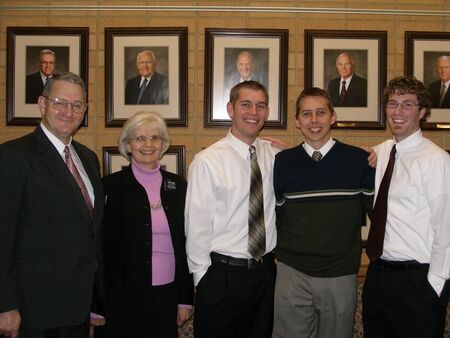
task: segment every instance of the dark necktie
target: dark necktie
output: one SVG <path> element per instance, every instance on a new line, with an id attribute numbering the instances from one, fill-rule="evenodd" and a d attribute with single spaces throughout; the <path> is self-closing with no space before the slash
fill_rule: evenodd
<path id="1" fill-rule="evenodd" d="M 149 80 L 145 79 L 142 84 L 139 91 L 137 102 L 139 104 L 140 102 L 147 85 L 148 81 Z"/>
<path id="2" fill-rule="evenodd" d="M 445 83 L 442 83 L 440 94 L 440 102 L 439 106 L 441 107 L 445 97 L 446 93 L 446 88 Z"/>
<path id="3" fill-rule="evenodd" d="M 262 178 L 259 166 L 257 160 L 257 155 L 254 146 L 250 146 L 249 151 L 250 151 L 251 173 L 250 191 L 249 198 L 249 217 L 248 222 L 249 226 L 248 243 L 248 251 L 252 257 L 258 260 L 265 254 L 265 229 L 264 216 L 263 193 Z"/>
<path id="4" fill-rule="evenodd" d="M 312 159 L 317 162 L 321 160 L 322 156 L 321 152 L 319 151 L 314 151 L 312 155 Z"/>
<path id="5" fill-rule="evenodd" d="M 384 238 L 387 218 L 387 204 L 389 187 L 395 162 L 396 146 L 394 145 L 391 151 L 389 161 L 385 172 L 381 182 L 379 188 L 373 211 L 373 218 L 369 232 L 368 238 L 366 244 L 366 252 L 371 261 L 374 261 L 382 255 L 383 251 Z"/>
<path id="6" fill-rule="evenodd" d="M 342 81 L 342 86 L 340 96 L 340 105 L 342 105 L 347 92 L 346 85 L 346 81 L 344 81 L 346 80 Z"/>
<path id="7" fill-rule="evenodd" d="M 72 174 L 80 189 L 87 206 L 91 219 L 93 218 L 93 205 L 86 187 L 77 168 L 74 163 L 68 146 L 66 146 L 64 150 L 66 164 L 69 170 Z"/>

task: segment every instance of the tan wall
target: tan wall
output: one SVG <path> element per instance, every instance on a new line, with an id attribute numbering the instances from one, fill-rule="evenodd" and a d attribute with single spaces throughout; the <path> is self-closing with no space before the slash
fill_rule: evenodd
<path id="1" fill-rule="evenodd" d="M 388 0 L 366 1 L 349 0 L 335 1 L 226 1 L 92 1 L 86 0 L 62 1 L 1 0 L 0 5 L 0 143 L 20 136 L 31 131 L 33 127 L 6 126 L 6 31 L 8 26 L 86 26 L 90 28 L 89 44 L 89 126 L 80 130 L 76 138 L 94 149 L 101 159 L 102 146 L 115 145 L 120 128 L 105 128 L 104 85 L 104 27 L 145 27 L 188 26 L 188 81 L 189 85 L 188 104 L 188 128 L 169 128 L 174 144 L 185 144 L 187 152 L 187 163 L 190 163 L 195 153 L 223 136 L 226 132 L 225 128 L 212 129 L 203 127 L 204 79 L 204 28 L 274 28 L 289 29 L 288 96 L 287 130 L 265 130 L 262 135 L 272 135 L 294 144 L 302 140 L 301 134 L 294 126 L 294 102 L 304 83 L 304 29 L 387 30 L 388 34 L 387 79 L 404 73 L 404 32 L 408 30 L 417 31 L 450 31 L 450 6 L 448 1 L 440 0 L 417 1 L 413 0 L 399 0 L 394 3 Z M 63 6 L 89 6 L 137 5 L 144 6 L 207 6 L 206 9 L 215 9 L 209 6 L 244 6 L 248 9 L 257 6 L 293 7 L 291 10 L 257 12 L 205 11 L 205 7 L 191 8 L 179 11 L 173 7 L 163 11 L 136 9 L 130 11 L 118 10 L 104 10 L 99 7 L 92 11 L 87 8 L 72 10 Z M 374 145 L 390 136 L 387 130 L 335 130 L 333 135 L 341 141 L 357 145 Z M 450 130 L 425 131 L 426 136 L 445 149 L 450 149 Z M 349 9 L 350 13 L 307 13 L 298 9 L 325 8 Z M 359 14 L 351 10 L 360 8 L 374 12 Z M 433 11 L 443 15 L 420 15 L 424 11 Z M 41 10 L 33 10 L 27 6 L 35 6 L 38 2 Z M 388 14 L 382 14 L 384 10 L 399 10 L 398 14 L 392 11 Z M 59 7 L 52 9 L 51 5 Z"/>

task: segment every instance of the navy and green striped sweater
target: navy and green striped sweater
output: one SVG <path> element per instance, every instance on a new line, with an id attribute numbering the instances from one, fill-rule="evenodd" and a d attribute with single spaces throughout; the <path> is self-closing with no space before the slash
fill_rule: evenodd
<path id="1" fill-rule="evenodd" d="M 302 145 L 278 153 L 275 160 L 274 175 L 274 186 L 277 202 L 276 206 L 278 237 L 276 255 L 280 261 L 308 275 L 315 277 L 334 277 L 357 273 L 360 264 L 361 246 L 361 225 L 367 211 L 371 217 L 374 188 L 374 169 L 369 167 L 367 160 L 368 154 L 359 148 L 336 141 L 334 145 L 322 160 L 316 162 L 307 154 Z"/>

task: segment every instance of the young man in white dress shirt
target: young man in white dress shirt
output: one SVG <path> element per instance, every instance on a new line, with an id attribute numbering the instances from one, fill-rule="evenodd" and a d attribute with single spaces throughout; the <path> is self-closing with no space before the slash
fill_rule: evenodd
<path id="1" fill-rule="evenodd" d="M 368 269 L 363 295 L 363 316 L 365 337 L 443 337 L 447 305 L 450 294 L 449 280 L 450 264 L 450 157 L 446 152 L 424 137 L 420 129 L 420 120 L 430 111 L 430 100 L 423 83 L 412 77 L 399 76 L 390 81 L 384 93 L 384 105 L 388 122 L 393 138 L 375 147 L 378 157 L 375 184 L 376 199 L 380 191 L 380 184 L 387 166 L 392 148 L 396 147 L 395 162 L 388 192 L 387 205 L 387 218 L 382 251 L 380 258 L 373 257 Z"/>
<path id="2" fill-rule="evenodd" d="M 268 96 L 266 88 L 256 81 L 247 81 L 238 84 L 231 89 L 227 110 L 232 122 L 232 128 L 225 137 L 196 155 L 189 169 L 188 187 L 185 212 L 186 218 L 187 251 L 189 268 L 193 274 L 196 287 L 194 330 L 196 338 L 242 337 L 249 338 L 271 338 L 273 323 L 273 295 L 276 271 L 273 252 L 276 242 L 275 211 L 275 197 L 273 189 L 273 165 L 275 153 L 279 150 L 272 148 L 270 142 L 259 139 L 258 135 L 268 117 Z M 251 171 L 249 147 L 255 147 L 262 178 L 265 232 L 265 250 L 261 259 L 252 258 L 248 250 L 249 206 L 249 192 Z"/>

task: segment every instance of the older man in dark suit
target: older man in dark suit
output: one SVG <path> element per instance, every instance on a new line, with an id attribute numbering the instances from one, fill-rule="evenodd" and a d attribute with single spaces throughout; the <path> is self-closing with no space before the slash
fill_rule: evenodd
<path id="1" fill-rule="evenodd" d="M 367 80 L 359 76 L 354 73 L 355 61 L 351 54 L 344 52 L 336 58 L 336 68 L 340 76 L 329 82 L 327 90 L 332 100 L 333 105 L 336 107 L 367 107 Z"/>
<path id="2" fill-rule="evenodd" d="M 137 62 L 137 68 L 139 75 L 127 81 L 125 92 L 125 104 L 169 104 L 169 94 L 168 81 L 167 77 L 161 74 L 156 71 L 157 65 L 157 60 L 155 54 L 149 50 L 144 50 L 137 55 L 136 64 Z"/>
<path id="3" fill-rule="evenodd" d="M 36 104 L 40 95 L 41 95 L 45 84 L 47 80 L 52 77 L 55 69 L 56 60 L 56 56 L 53 50 L 48 49 L 44 49 L 40 51 L 39 60 L 39 71 L 35 73 L 30 74 L 26 76 L 26 104 Z"/>
<path id="4" fill-rule="evenodd" d="M 48 81 L 38 102 L 43 121 L 32 133 L 0 145 L 0 236 L 2 243 L 0 247 L 0 335 L 25 338 L 43 338 L 56 337 L 84 338 L 89 336 L 89 321 L 95 281 L 100 275 L 98 268 L 102 266 L 98 256 L 97 238 L 103 211 L 104 198 L 100 179 L 98 159 L 95 154 L 85 146 L 73 140 L 72 136 L 81 124 L 87 107 L 85 85 L 77 74 L 65 73 Z M 90 324 L 100 324 L 101 320 L 95 319 Z"/>

